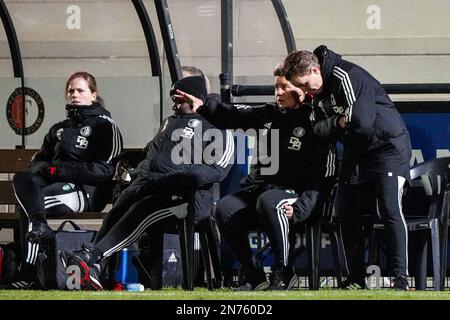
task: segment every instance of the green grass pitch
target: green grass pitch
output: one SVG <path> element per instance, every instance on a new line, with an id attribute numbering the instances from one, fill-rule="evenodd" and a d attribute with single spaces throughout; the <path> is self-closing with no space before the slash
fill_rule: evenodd
<path id="1" fill-rule="evenodd" d="M 209 291 L 205 289 L 196 289 L 193 291 L 185 291 L 181 289 L 165 289 L 158 291 L 147 290 L 142 292 L 108 291 L 89 292 L 85 291 L 30 291 L 8 290 L 0 290 L 0 300 L 450 300 L 450 291 L 439 292 L 433 291 L 417 291 L 399 292 L 387 289 L 375 290 L 367 290 L 349 291 L 334 289 L 322 289 L 318 291 L 298 290 L 279 292 L 274 291 L 254 292 L 237 292 L 227 289 L 221 289 L 213 291 Z"/>

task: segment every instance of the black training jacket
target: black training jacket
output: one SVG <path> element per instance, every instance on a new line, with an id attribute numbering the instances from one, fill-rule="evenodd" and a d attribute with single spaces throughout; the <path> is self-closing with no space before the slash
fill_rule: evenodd
<path id="1" fill-rule="evenodd" d="M 251 129 L 264 129 L 257 134 L 260 141 L 263 134 L 270 137 L 273 132 L 278 132 L 278 144 L 267 138 L 267 142 L 272 142 L 268 147 L 272 161 L 278 161 L 278 171 L 270 175 L 260 175 L 261 170 L 255 170 L 256 177 L 251 174 L 247 182 L 261 183 L 278 186 L 283 188 L 292 189 L 302 194 L 296 204 L 301 206 L 301 214 L 309 215 L 315 204 L 319 191 L 334 180 L 336 174 L 335 155 L 335 146 L 327 141 L 320 139 L 314 134 L 310 119 L 311 109 L 310 104 L 305 104 L 296 109 L 282 109 L 272 103 L 258 106 L 239 105 L 235 106 L 227 105 L 213 97 L 209 97 L 205 106 L 198 108 L 197 112 L 216 125 L 226 128 L 242 129 L 247 132 Z"/>
<path id="2" fill-rule="evenodd" d="M 213 201 L 212 184 L 223 180 L 231 168 L 234 158 L 234 143 L 231 131 L 219 130 L 197 113 L 172 115 L 164 121 L 156 135 L 146 146 L 146 157 L 132 172 L 132 178 L 137 183 L 141 183 L 137 180 L 140 176 L 143 184 L 147 178 L 153 179 L 157 176 L 159 186 L 168 192 L 175 193 L 189 191 L 185 189 L 194 187 L 197 191 L 195 196 L 196 206 L 195 222 L 199 222 L 211 212 Z M 194 179 L 194 185 L 186 183 Z"/>
<path id="3" fill-rule="evenodd" d="M 341 168 L 341 176 L 344 182 L 355 184 L 372 180 L 377 177 L 392 175 L 397 176 L 402 176 L 409 179 L 409 164 L 411 156 L 411 146 L 409 134 L 403 121 L 394 104 L 378 81 L 366 71 L 360 67 L 348 61 L 344 60 L 337 54 L 322 45 L 315 49 L 314 53 L 318 56 L 324 83 L 322 92 L 314 97 L 313 102 L 314 109 L 315 131 L 320 137 L 337 138 L 344 144 L 343 162 Z M 337 120 L 340 115 L 345 115 L 346 129 L 341 129 L 337 124 Z"/>
<path id="4" fill-rule="evenodd" d="M 66 105 L 67 119 L 52 126 L 46 136 L 39 152 L 35 154 L 32 160 L 30 171 L 37 173 L 44 168 L 50 166 L 56 166 L 54 177 L 54 181 L 60 181 L 94 185 L 102 184 L 109 181 L 113 178 L 115 170 L 113 160 L 122 150 L 122 138 L 119 129 L 108 112 L 98 101 L 89 106 L 80 106 Z"/>

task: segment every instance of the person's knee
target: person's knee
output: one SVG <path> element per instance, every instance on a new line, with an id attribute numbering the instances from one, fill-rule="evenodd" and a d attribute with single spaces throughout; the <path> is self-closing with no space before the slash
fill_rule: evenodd
<path id="1" fill-rule="evenodd" d="M 229 229 L 231 225 L 233 225 L 237 217 L 240 213 L 246 207 L 242 207 L 240 203 L 237 203 L 235 196 L 226 196 L 218 201 L 216 206 L 215 215 L 217 223 L 222 232 L 224 229 L 225 231 Z"/>
<path id="2" fill-rule="evenodd" d="M 215 211 L 215 215 L 217 223 L 219 227 L 219 228 L 223 228 L 227 223 L 230 220 L 231 216 L 225 201 L 223 200 L 225 199 L 220 199 L 217 203 Z"/>
<path id="3" fill-rule="evenodd" d="M 16 173 L 13 178 L 13 182 L 14 186 L 16 186 L 30 183 L 33 179 L 33 174 L 29 172 L 18 172 L 20 173 Z"/>
<path id="4" fill-rule="evenodd" d="M 269 213 L 269 214 L 273 214 L 273 212 L 276 206 L 276 203 L 274 203 L 272 192 L 268 191 L 263 193 L 258 197 L 256 205 L 256 210 L 257 214 L 262 215 Z"/>

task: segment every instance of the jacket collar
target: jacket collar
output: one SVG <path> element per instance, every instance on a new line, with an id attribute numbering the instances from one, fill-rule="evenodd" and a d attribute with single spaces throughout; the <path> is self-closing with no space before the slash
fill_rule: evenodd
<path id="1" fill-rule="evenodd" d="M 322 76 L 323 80 L 323 92 L 327 92 L 331 81 L 330 81 L 333 74 L 333 70 L 336 65 L 340 64 L 341 60 L 342 60 L 342 56 L 336 53 L 329 49 L 325 45 L 321 45 L 314 50 L 314 53 L 318 58 L 321 69 Z"/>
<path id="2" fill-rule="evenodd" d="M 104 108 L 102 103 L 98 102 L 95 102 L 88 106 L 76 105 L 69 105 L 71 104 L 66 105 L 67 118 L 74 120 L 81 118 L 96 116 L 105 115 L 109 117 L 111 116 L 109 111 L 108 111 Z"/>

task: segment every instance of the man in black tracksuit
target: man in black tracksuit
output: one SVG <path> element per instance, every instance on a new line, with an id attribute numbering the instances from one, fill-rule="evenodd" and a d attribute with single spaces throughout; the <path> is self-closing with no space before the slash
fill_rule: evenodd
<path id="1" fill-rule="evenodd" d="M 212 184 L 224 179 L 229 171 L 234 158 L 234 144 L 232 132 L 217 129 L 202 117 L 192 111 L 190 105 L 173 98 L 173 90 L 178 89 L 188 92 L 204 101 L 207 96 L 204 77 L 198 76 L 182 78 L 174 84 L 171 94 L 174 101 L 175 114 L 164 121 L 157 134 L 146 146 L 146 157 L 132 172 L 132 182 L 121 194 L 108 214 L 104 219 L 100 230 L 94 242 L 93 248 L 66 255 L 63 260 L 66 265 L 76 265 L 81 269 L 83 281 L 80 286 L 84 289 L 102 289 L 99 281 L 100 267 L 99 262 L 135 242 L 148 227 L 154 228 L 161 224 L 186 217 L 187 211 L 187 200 L 194 191 L 194 201 L 189 203 L 194 205 L 194 222 L 201 221 L 211 213 L 213 204 Z"/>
<path id="2" fill-rule="evenodd" d="M 35 287 L 35 266 L 39 250 L 39 243 L 41 239 L 52 237 L 52 231 L 47 224 L 46 216 L 59 216 L 70 212 L 101 211 L 108 202 L 108 196 L 104 186 L 112 180 L 115 170 L 113 160 L 122 151 L 122 139 L 119 129 L 101 102 L 101 98 L 97 95 L 95 78 L 87 72 L 77 72 L 70 76 L 66 85 L 66 98 L 69 103 L 66 107 L 67 119 L 52 126 L 45 137 L 40 151 L 34 155 L 28 172 L 16 174 L 13 179 L 14 191 L 21 208 L 20 218 L 27 231 L 25 245 L 23 249 L 23 261 L 19 270 L 14 279 L 1 287 L 15 289 L 29 289 Z"/>
<path id="3" fill-rule="evenodd" d="M 208 98 L 206 105 L 199 107 L 196 111 L 216 125 L 225 128 L 260 129 L 259 138 L 265 135 L 269 137 L 278 133 L 278 139 L 269 138 L 269 150 L 274 150 L 276 144 L 280 153 L 271 152 L 272 164 L 277 161 L 278 170 L 268 174 L 264 172 L 268 168 L 259 164 L 252 169 L 241 191 L 225 197 L 218 202 L 216 209 L 216 217 L 221 234 L 236 255 L 241 265 L 244 276 L 240 290 L 265 290 L 268 286 L 264 272 L 254 267 L 248 238 L 249 230 L 261 229 L 268 235 L 274 254 L 273 272 L 270 281 L 270 290 L 286 290 L 294 284 L 293 270 L 289 260 L 289 252 L 294 248 L 292 226 L 308 218 L 321 197 L 327 195 L 334 181 L 335 171 L 334 161 L 335 157 L 334 146 L 326 141 L 322 141 L 314 135 L 310 119 L 311 108 L 308 103 L 298 104 L 299 94 L 304 98 L 304 94 L 293 86 L 276 69 L 275 74 L 275 92 L 278 104 L 268 104 L 260 106 L 233 106 L 224 104 L 213 98 Z M 289 207 L 290 213 L 285 212 Z"/>
<path id="4" fill-rule="evenodd" d="M 293 84 L 305 91 L 314 95 L 315 132 L 321 136 L 334 139 L 338 137 L 344 146 L 339 189 L 339 211 L 343 219 L 343 232 L 350 273 L 346 282 L 351 288 L 355 285 L 365 287 L 365 275 L 363 253 L 362 212 L 355 204 L 356 195 L 361 192 L 375 192 L 379 213 L 385 224 L 388 253 L 394 278 L 393 287 L 400 290 L 408 289 L 407 277 L 408 272 L 407 257 L 407 230 L 401 208 L 402 187 L 409 178 L 409 171 L 411 155 L 411 146 L 409 134 L 400 115 L 392 102 L 378 81 L 362 68 L 345 60 L 325 46 L 319 46 L 313 53 L 306 51 L 293 52 L 284 61 L 284 71 Z"/>

